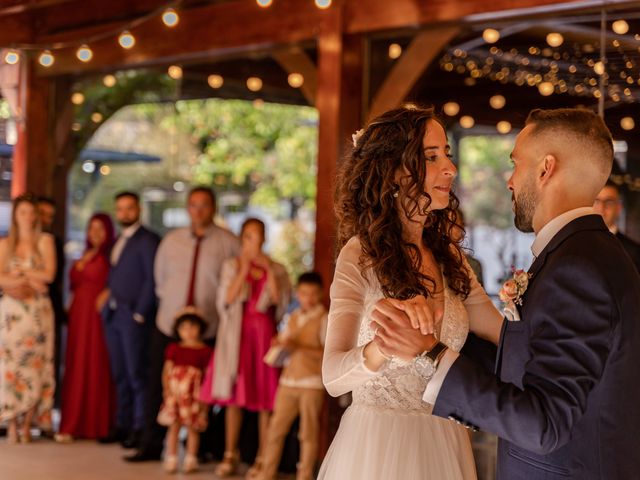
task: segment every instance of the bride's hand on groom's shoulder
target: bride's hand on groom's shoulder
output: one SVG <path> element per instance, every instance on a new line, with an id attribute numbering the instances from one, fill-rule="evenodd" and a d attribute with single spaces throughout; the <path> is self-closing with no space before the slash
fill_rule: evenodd
<path id="1" fill-rule="evenodd" d="M 407 361 L 413 360 L 415 356 L 433 347 L 436 340 L 432 333 L 435 325 L 434 316 L 428 305 L 420 302 L 401 301 L 402 307 L 398 300 L 385 299 L 376 303 L 372 315 L 371 327 L 375 333 L 374 342 L 384 356 L 394 356 Z M 428 334 L 424 335 L 418 327 L 424 327 Z"/>

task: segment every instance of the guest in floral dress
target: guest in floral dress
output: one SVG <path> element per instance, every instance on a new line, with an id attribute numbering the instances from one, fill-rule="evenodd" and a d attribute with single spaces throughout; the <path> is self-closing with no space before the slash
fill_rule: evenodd
<path id="1" fill-rule="evenodd" d="M 187 427 L 188 433 L 183 472 L 190 473 L 197 469 L 197 455 L 199 444 L 199 436 L 207 427 L 207 405 L 200 401 L 200 388 L 203 372 L 206 368 L 212 355 L 212 349 L 203 343 L 202 338 L 207 326 L 202 316 L 195 307 L 187 307 L 178 314 L 174 329 L 181 342 L 169 344 L 165 351 L 165 361 L 163 371 L 163 403 L 157 418 L 158 424 L 169 427 L 166 439 L 165 470 L 173 474 L 177 469 L 177 452 L 179 432 L 182 426 Z"/>
<path id="2" fill-rule="evenodd" d="M 56 258 L 54 240 L 50 234 L 41 232 L 35 198 L 30 195 L 21 195 L 14 200 L 11 223 L 8 237 L 0 239 L 0 288 L 4 291 L 0 301 L 0 422 L 8 422 L 8 442 L 15 443 L 18 439 L 18 422 L 21 422 L 20 433 L 23 442 L 30 442 L 30 427 L 35 423 L 43 430 L 51 431 L 51 410 L 53 405 L 54 379 L 54 328 L 53 313 L 48 293 L 48 284 L 54 280 L 56 269 Z"/>
<path id="3" fill-rule="evenodd" d="M 262 250 L 265 239 L 265 225 L 260 219 L 250 218 L 243 223 L 241 231 L 241 253 L 238 257 L 227 260 L 222 266 L 221 281 L 217 298 L 220 317 L 212 371 L 212 379 L 206 378 L 205 385 L 211 379 L 212 389 L 202 392 L 211 396 L 207 400 L 218 405 L 226 406 L 225 417 L 225 450 L 223 462 L 216 467 L 216 474 L 220 477 L 230 476 L 236 472 L 239 460 L 237 448 L 242 421 L 242 408 L 259 414 L 259 438 L 258 451 L 254 466 L 248 471 L 248 478 L 259 472 L 270 413 L 273 409 L 280 371 L 266 364 L 263 360 L 276 333 L 276 326 L 289 302 L 291 287 L 285 268 L 268 257 Z"/>

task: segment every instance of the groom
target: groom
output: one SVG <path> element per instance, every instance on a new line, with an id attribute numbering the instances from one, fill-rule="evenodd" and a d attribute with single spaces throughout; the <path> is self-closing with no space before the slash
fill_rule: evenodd
<path id="1" fill-rule="evenodd" d="M 611 171 L 613 154 L 611 135 L 600 118 L 587 110 L 564 109 L 556 110 L 533 110 L 517 139 L 511 156 L 515 167 L 508 184 L 513 200 L 516 228 L 537 234 L 532 247 L 535 259 L 529 271 L 531 276 L 514 321 L 503 322 L 494 374 L 480 367 L 479 361 L 457 353 L 438 343 L 432 335 L 423 336 L 413 329 L 403 341 L 404 351 L 399 348 L 398 331 L 406 331 L 406 317 L 398 312 L 375 316 L 378 330 L 376 342 L 383 353 L 407 358 L 422 355 L 436 362 L 436 372 L 428 384 L 423 399 L 434 406 L 434 414 L 467 426 L 496 433 L 500 438 L 498 457 L 498 479 L 519 480 L 563 479 L 584 480 L 626 480 L 640 476 L 640 458 L 637 439 L 640 431 L 640 383 L 637 372 L 640 365 L 640 278 L 626 252 L 591 207 Z"/>

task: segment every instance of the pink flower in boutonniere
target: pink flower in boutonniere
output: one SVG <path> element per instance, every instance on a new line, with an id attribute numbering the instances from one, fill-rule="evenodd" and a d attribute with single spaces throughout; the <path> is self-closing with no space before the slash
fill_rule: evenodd
<path id="1" fill-rule="evenodd" d="M 504 304 L 503 311 L 506 317 L 510 321 L 521 321 L 517 307 L 522 305 L 522 296 L 525 292 L 528 286 L 531 275 L 527 272 L 521 269 L 512 268 L 513 273 L 513 277 L 504 282 L 502 289 L 499 292 L 499 298 Z"/>

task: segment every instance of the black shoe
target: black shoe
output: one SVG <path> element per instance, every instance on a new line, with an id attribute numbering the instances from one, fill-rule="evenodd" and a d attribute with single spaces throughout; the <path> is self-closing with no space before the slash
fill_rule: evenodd
<path id="1" fill-rule="evenodd" d="M 54 440 L 55 435 L 53 431 L 49 430 L 43 430 L 41 431 L 40 432 L 40 438 L 44 439 L 53 440 Z"/>
<path id="2" fill-rule="evenodd" d="M 131 463 L 137 463 L 151 461 L 161 461 L 161 454 L 151 454 L 147 452 L 140 450 L 135 453 L 135 454 L 128 456 L 123 457 L 124 460 Z"/>
<path id="3" fill-rule="evenodd" d="M 128 432 L 122 429 L 117 428 L 110 431 L 110 433 L 105 437 L 101 437 L 97 439 L 98 443 L 105 444 L 124 442 L 128 438 L 129 434 Z"/>
<path id="4" fill-rule="evenodd" d="M 141 434 L 143 433 L 139 430 L 132 430 L 126 439 L 121 442 L 122 446 L 126 449 L 138 449 L 140 446 Z"/>

